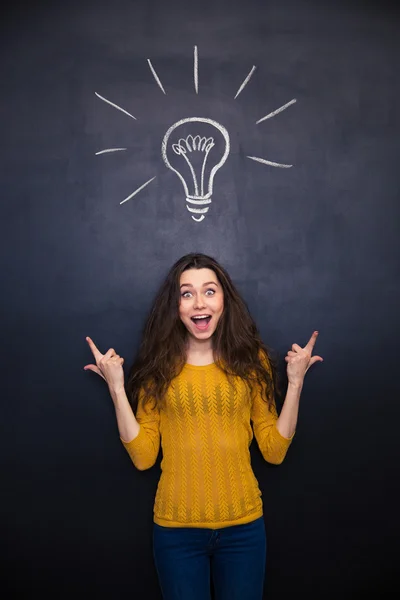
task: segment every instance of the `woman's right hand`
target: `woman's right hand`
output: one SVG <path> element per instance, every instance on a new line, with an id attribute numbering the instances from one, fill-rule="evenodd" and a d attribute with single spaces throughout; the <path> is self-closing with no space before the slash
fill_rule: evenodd
<path id="1" fill-rule="evenodd" d="M 101 376 L 107 383 L 111 392 L 117 392 L 124 389 L 124 372 L 122 367 L 124 360 L 111 348 L 103 355 L 98 349 L 91 338 L 87 337 L 86 339 L 93 354 L 96 364 L 89 364 L 84 367 L 84 370 L 90 370 Z"/>

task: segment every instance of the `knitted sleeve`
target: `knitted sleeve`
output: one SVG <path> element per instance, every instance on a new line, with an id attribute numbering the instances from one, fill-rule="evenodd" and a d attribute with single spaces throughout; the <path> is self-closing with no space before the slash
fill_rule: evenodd
<path id="1" fill-rule="evenodd" d="M 262 397 L 258 388 L 252 399 L 251 418 L 253 425 L 254 434 L 261 452 L 266 461 L 273 464 L 281 464 L 283 461 L 294 436 L 294 432 L 290 438 L 283 437 L 278 430 L 276 425 L 278 417 L 275 400 L 273 398 L 271 408 Z M 263 361 L 267 362 L 266 356 Z M 270 368 L 268 361 L 267 368 Z"/>
<path id="2" fill-rule="evenodd" d="M 138 470 L 145 470 L 151 468 L 155 463 L 158 456 L 160 445 L 160 416 L 159 411 L 151 401 L 143 406 L 143 395 L 140 394 L 136 416 L 137 421 L 140 425 L 139 433 L 136 438 L 128 442 L 125 441 L 120 438 L 132 461 Z"/>
<path id="3" fill-rule="evenodd" d="M 268 462 L 274 464 L 281 464 L 285 457 L 288 449 L 295 434 L 288 438 L 283 437 L 278 430 L 276 424 L 278 417 L 274 401 L 271 411 L 267 404 L 258 392 L 253 399 L 251 414 L 251 418 L 253 425 L 254 434 L 264 459 Z"/>

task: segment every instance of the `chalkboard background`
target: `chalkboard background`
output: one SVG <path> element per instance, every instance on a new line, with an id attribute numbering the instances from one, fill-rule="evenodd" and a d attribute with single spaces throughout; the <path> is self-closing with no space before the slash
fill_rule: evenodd
<path id="1" fill-rule="evenodd" d="M 160 463 L 147 472 L 136 471 L 119 441 L 112 405 L 103 380 L 82 369 L 91 359 L 84 337 L 89 334 L 103 351 L 114 346 L 129 366 L 137 349 L 143 322 L 158 287 L 174 260 L 190 251 L 210 253 L 227 267 L 253 313 L 265 342 L 284 355 L 294 341 L 304 345 L 315 328 L 321 331 L 316 350 L 326 359 L 307 374 L 296 437 L 284 463 L 278 468 L 265 464 L 255 444 L 252 448 L 253 463 L 263 494 L 269 548 L 265 598 L 386 598 L 394 577 L 398 535 L 399 327 L 399 54 L 399 17 L 390 3 L 240 0 L 187 2 L 153 0 L 100 2 L 11 3 L 1 10 L 1 65 L 2 331 L 1 504 L 3 597 L 52 597 L 161 598 L 151 555 L 152 510 Z M 182 185 L 161 159 L 161 140 L 167 128 L 181 118 L 194 116 L 214 119 L 226 127 L 231 137 L 231 154 L 215 178 L 213 201 L 204 222 L 195 224 L 186 208 Z M 250 155 L 294 166 L 288 169 L 270 167 L 245 158 Z M 297 102 L 274 117 L 256 125 L 257 120 L 295 98 Z M 193 46 L 198 48 L 198 95 L 193 87 Z M 258 69 L 236 100 L 234 95 L 254 64 Z M 96 92 L 136 116 L 135 120 L 96 97 Z M 146 61 L 150 58 L 167 93 L 161 92 Z M 154 176 L 149 185 L 121 206 L 121 201 Z M 126 151 L 95 155 L 110 147 L 126 147 Z"/>

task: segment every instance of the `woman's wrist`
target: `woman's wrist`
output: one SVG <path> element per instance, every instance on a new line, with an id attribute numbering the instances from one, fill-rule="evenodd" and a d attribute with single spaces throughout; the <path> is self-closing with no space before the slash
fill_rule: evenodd
<path id="1" fill-rule="evenodd" d="M 301 392 L 303 386 L 304 380 L 300 380 L 302 381 L 294 382 L 288 382 L 288 389 L 290 389 L 294 391 L 299 391 Z"/>
<path id="2" fill-rule="evenodd" d="M 114 404 L 127 400 L 127 397 L 126 392 L 124 386 L 120 387 L 121 386 L 117 387 L 118 388 L 109 387 L 110 394 Z"/>

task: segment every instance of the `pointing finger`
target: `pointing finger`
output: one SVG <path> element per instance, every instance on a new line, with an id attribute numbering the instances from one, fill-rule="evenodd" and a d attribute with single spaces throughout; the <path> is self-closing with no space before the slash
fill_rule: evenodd
<path id="1" fill-rule="evenodd" d="M 318 331 L 314 331 L 310 339 L 306 345 L 305 348 L 312 351 L 312 350 L 314 347 L 319 333 Z"/>
<path id="2" fill-rule="evenodd" d="M 86 337 L 86 341 L 87 341 L 91 350 L 96 361 L 97 363 L 103 356 L 96 346 L 93 341 L 90 337 Z"/>

